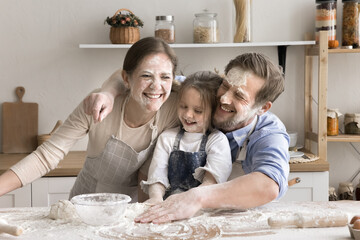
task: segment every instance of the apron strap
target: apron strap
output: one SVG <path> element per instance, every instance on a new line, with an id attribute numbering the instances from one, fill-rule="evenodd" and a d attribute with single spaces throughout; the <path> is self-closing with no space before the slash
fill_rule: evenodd
<path id="1" fill-rule="evenodd" d="M 179 150 L 180 141 L 182 137 L 183 136 L 185 131 L 184 130 L 181 126 L 180 129 L 180 130 L 177 135 L 173 146 L 173 151 L 175 151 Z"/>
<path id="2" fill-rule="evenodd" d="M 206 145 L 208 138 L 209 134 L 210 136 L 210 132 L 209 129 L 206 133 L 206 134 L 203 135 L 202 140 L 199 151 L 205 151 Z"/>

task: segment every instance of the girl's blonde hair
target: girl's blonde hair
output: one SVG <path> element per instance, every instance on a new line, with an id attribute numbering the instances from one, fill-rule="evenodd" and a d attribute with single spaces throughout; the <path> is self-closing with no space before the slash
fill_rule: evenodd
<path id="1" fill-rule="evenodd" d="M 184 91 L 190 88 L 196 89 L 200 94 L 201 100 L 205 110 L 206 111 L 210 110 L 210 115 L 212 119 L 215 109 L 217 105 L 217 91 L 223 80 L 223 78 L 217 74 L 213 72 L 209 71 L 198 71 L 188 76 L 181 85 L 179 91 L 179 99 L 180 99 Z M 210 129 L 214 128 L 213 127 L 212 120 Z"/>

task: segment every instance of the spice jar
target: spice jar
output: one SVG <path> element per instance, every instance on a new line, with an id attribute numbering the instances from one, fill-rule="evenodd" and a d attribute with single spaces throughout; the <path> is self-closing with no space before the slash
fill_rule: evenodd
<path id="1" fill-rule="evenodd" d="M 343 4 L 342 33 L 342 46 L 353 46 L 353 48 L 355 48 L 359 47 L 359 17 L 358 0 L 342 0 Z"/>
<path id="2" fill-rule="evenodd" d="M 360 134 L 360 114 L 358 113 L 354 113 L 352 114 L 346 113 L 344 117 L 345 133 L 348 134 Z"/>
<path id="3" fill-rule="evenodd" d="M 327 112 L 327 135 L 330 136 L 337 136 L 339 133 L 339 116 L 343 115 L 338 111 L 340 110 L 337 109 L 328 109 Z"/>
<path id="4" fill-rule="evenodd" d="M 339 200 L 353 200 L 353 191 L 354 193 L 353 184 L 350 182 L 341 182 L 340 181 L 338 190 L 339 196 Z"/>
<path id="5" fill-rule="evenodd" d="M 315 34 L 316 42 L 319 42 L 320 31 L 328 31 L 328 40 L 336 40 L 336 20 L 337 4 L 336 0 L 316 0 L 316 15 Z"/>
<path id="6" fill-rule="evenodd" d="M 193 22 L 193 42 L 196 43 L 215 43 L 219 42 L 218 22 L 216 16 L 218 15 L 215 13 L 209 13 L 205 12 L 203 13 L 199 13 L 195 14 L 195 18 Z"/>
<path id="7" fill-rule="evenodd" d="M 174 43 L 175 41 L 175 33 L 174 16 L 168 15 L 166 16 L 156 16 L 155 33 L 155 37 L 161 38 L 162 39 L 168 43 Z"/>

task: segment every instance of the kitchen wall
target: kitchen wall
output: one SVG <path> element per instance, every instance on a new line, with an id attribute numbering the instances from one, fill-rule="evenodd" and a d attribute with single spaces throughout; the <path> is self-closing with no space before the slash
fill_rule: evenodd
<path id="1" fill-rule="evenodd" d="M 50 132 L 57 120 L 64 120 L 91 90 L 100 86 L 105 79 L 122 64 L 126 49 L 80 49 L 78 44 L 91 43 L 109 43 L 109 26 L 103 24 L 106 17 L 111 16 L 120 8 L 128 8 L 144 20 L 145 26 L 141 30 L 141 37 L 152 36 L 156 15 L 173 14 L 175 17 L 177 43 L 192 43 L 192 22 L 196 13 L 206 10 L 218 13 L 218 17 L 222 42 L 231 42 L 234 28 L 234 9 L 232 0 L 184 0 L 180 1 L 170 0 L 136 0 L 132 1 L 116 0 L 75 0 L 0 0 L 0 28 L 1 32 L 0 43 L 0 102 L 15 101 L 14 89 L 18 86 L 24 86 L 26 91 L 23 101 L 39 103 L 39 134 Z M 290 1 L 274 0 L 253 0 L 253 42 L 303 40 L 305 33 L 314 31 L 315 0 L 294 0 Z M 272 109 L 283 121 L 288 129 L 299 131 L 299 142 L 303 144 L 304 74 L 304 46 L 292 46 L 287 49 L 286 90 L 275 103 Z M 358 65 L 360 58 L 358 54 L 331 55 L 329 62 L 329 107 L 338 108 L 343 112 L 360 112 L 358 97 L 360 86 Z M 179 71 L 189 74 L 197 70 L 211 70 L 216 69 L 222 72 L 227 62 L 238 54 L 249 51 L 263 52 L 277 62 L 277 47 L 253 47 L 247 48 L 176 49 L 180 62 Z M 330 165 L 330 185 L 337 187 L 339 182 L 349 180 L 360 166 L 360 156 L 354 149 L 360 149 L 359 143 L 353 144 L 354 148 L 348 143 L 330 143 L 328 152 Z M 338 1 L 338 37 L 341 33 L 341 1 Z M 73 150 L 85 150 L 87 138 L 74 145 Z M 313 99 L 316 106 L 317 99 Z"/>

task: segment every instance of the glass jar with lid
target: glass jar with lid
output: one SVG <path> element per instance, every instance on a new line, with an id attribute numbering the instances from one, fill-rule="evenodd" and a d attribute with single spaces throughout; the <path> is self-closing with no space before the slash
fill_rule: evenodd
<path id="1" fill-rule="evenodd" d="M 174 43 L 175 41 L 175 33 L 174 16 L 168 15 L 164 16 L 156 16 L 155 33 L 155 37 L 161 38 L 162 39 L 168 43 Z"/>
<path id="2" fill-rule="evenodd" d="M 342 0 L 343 6 L 342 28 L 342 46 L 353 46 L 353 48 L 355 48 L 359 47 L 359 17 L 358 0 Z"/>
<path id="3" fill-rule="evenodd" d="M 336 21 L 337 5 L 337 1 L 335 0 L 316 0 L 316 15 L 315 32 L 315 36 L 316 42 L 319 42 L 320 31 L 328 31 L 328 40 L 336 40 Z"/>
<path id="4" fill-rule="evenodd" d="M 195 18 L 193 22 L 193 42 L 196 43 L 215 43 L 219 42 L 219 34 L 217 18 L 216 19 L 217 14 L 215 13 L 209 13 L 205 12 L 203 13 L 199 13 L 195 14 Z"/>

